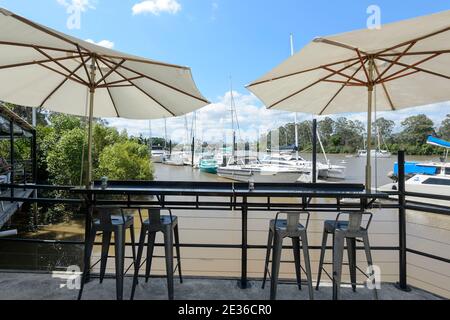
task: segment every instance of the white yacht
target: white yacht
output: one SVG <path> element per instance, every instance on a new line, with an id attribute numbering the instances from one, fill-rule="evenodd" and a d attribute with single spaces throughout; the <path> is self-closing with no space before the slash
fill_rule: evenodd
<path id="1" fill-rule="evenodd" d="M 371 157 L 374 158 L 390 158 L 392 157 L 392 153 L 386 150 L 376 149 L 378 150 L 371 150 Z M 356 157 L 365 158 L 367 157 L 367 150 L 359 150 L 357 155 L 356 156 Z"/>
<path id="2" fill-rule="evenodd" d="M 183 152 L 177 152 L 169 155 L 165 155 L 163 158 L 163 163 L 167 165 L 176 166 L 183 166 L 185 165 L 184 162 Z"/>
<path id="3" fill-rule="evenodd" d="M 298 169 L 291 167 L 282 167 L 277 165 L 263 164 L 255 157 L 243 157 L 241 158 L 230 158 L 227 166 L 218 168 L 217 171 L 218 176 L 232 180 L 244 182 L 252 181 L 257 183 L 266 182 L 293 183 L 297 182 L 300 177 L 304 172 Z"/>
<path id="4" fill-rule="evenodd" d="M 163 147 L 153 146 L 151 152 L 151 156 L 153 163 L 162 163 L 166 154 L 166 153 Z"/>
<path id="5" fill-rule="evenodd" d="M 450 143 L 439 139 L 435 137 L 429 136 L 427 144 L 438 146 L 446 149 L 445 155 L 440 162 L 428 162 L 424 163 L 410 162 L 405 163 L 405 175 L 409 177 L 405 184 L 406 190 L 407 192 L 411 192 L 434 195 L 445 195 L 450 196 L 450 163 L 447 162 L 448 152 L 450 149 Z M 412 197 L 408 197 L 408 200 L 418 202 L 437 205 L 450 206 L 450 201 Z M 380 188 L 380 191 L 387 191 L 398 190 L 398 183 L 391 183 Z M 392 177 L 397 180 L 398 172 L 398 164 L 396 163 Z"/>
<path id="6" fill-rule="evenodd" d="M 266 164 L 278 166 L 282 167 L 293 168 L 297 169 L 307 175 L 311 176 L 312 170 L 313 165 L 311 161 L 308 161 L 299 156 L 298 158 L 291 153 L 287 153 L 285 154 L 270 154 L 265 156 L 261 162 L 262 164 Z M 316 178 L 346 179 L 346 167 L 328 164 L 324 164 L 319 162 L 317 164 L 317 174 Z"/>

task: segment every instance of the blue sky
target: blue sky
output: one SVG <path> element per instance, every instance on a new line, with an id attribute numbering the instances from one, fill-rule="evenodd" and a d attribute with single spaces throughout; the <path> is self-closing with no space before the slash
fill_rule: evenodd
<path id="1" fill-rule="evenodd" d="M 74 36 L 110 45 L 114 44 L 115 49 L 150 58 L 192 67 L 195 80 L 202 93 L 215 104 L 199 115 L 205 127 L 214 127 L 218 116 L 222 119 L 225 128 L 229 98 L 230 76 L 232 76 L 238 104 L 238 112 L 242 109 L 243 132 L 256 126 L 263 131 L 278 123 L 293 119 L 291 114 L 267 114 L 258 101 L 243 87 L 281 62 L 290 55 L 289 34 L 294 33 L 296 51 L 317 36 L 337 33 L 366 27 L 366 8 L 374 3 L 382 9 L 382 24 L 450 9 L 450 2 L 446 0 L 425 1 L 421 0 L 398 1 L 386 0 L 347 0 L 335 1 L 317 0 L 313 1 L 291 0 L 268 1 L 262 0 L 46 0 L 0 0 L 0 5 L 28 18 Z M 81 16 L 80 29 L 68 29 L 66 8 L 73 3 L 81 3 L 85 10 Z M 122 119 L 111 122 L 116 126 L 128 129 L 131 133 L 146 132 L 148 125 L 144 122 L 131 123 Z M 437 121 L 450 112 L 448 103 L 428 109 L 427 114 Z M 421 111 L 413 109 L 388 116 L 396 120 Z M 182 128 L 185 120 L 178 119 L 168 122 L 178 128 Z M 252 114 L 243 109 L 258 111 L 259 120 L 247 119 Z M 156 122 L 153 128 L 158 133 L 162 132 L 161 122 Z M 361 115 L 353 116 L 362 119 Z"/>

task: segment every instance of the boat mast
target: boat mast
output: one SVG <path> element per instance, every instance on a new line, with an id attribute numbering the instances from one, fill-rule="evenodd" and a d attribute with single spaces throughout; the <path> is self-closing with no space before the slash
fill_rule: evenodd
<path id="1" fill-rule="evenodd" d="M 230 109 L 231 113 L 232 129 L 232 135 L 233 133 L 232 141 L 233 145 L 232 146 L 232 158 L 234 162 L 236 158 L 236 133 L 235 124 L 234 119 L 235 121 L 235 110 L 233 92 L 233 87 L 232 78 L 230 75 Z"/>
<path id="2" fill-rule="evenodd" d="M 298 162 L 299 158 L 299 145 L 298 140 L 299 136 L 298 129 L 298 125 L 297 112 L 294 113 L 294 119 L 295 141 L 296 159 Z M 291 32 L 290 38 L 291 52 L 291 56 L 295 55 L 294 54 L 294 40 L 293 35 Z"/>

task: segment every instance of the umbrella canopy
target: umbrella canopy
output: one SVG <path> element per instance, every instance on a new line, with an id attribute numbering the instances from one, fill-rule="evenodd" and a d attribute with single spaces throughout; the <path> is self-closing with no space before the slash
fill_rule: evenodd
<path id="1" fill-rule="evenodd" d="M 122 117 L 130 119 L 154 119 L 179 116 L 193 111 L 209 104 L 196 87 L 189 68 L 146 59 L 108 49 L 75 38 L 33 22 L 6 10 L 0 8 L 0 100 L 16 104 L 34 107 L 43 107 L 53 111 L 82 116 L 89 116 L 89 145 L 92 141 L 92 121 L 94 117 Z M 89 147 L 89 164 L 93 156 Z M 91 166 L 90 164 L 88 178 L 91 179 Z M 89 109 L 85 106 L 89 100 Z"/>
<path id="2" fill-rule="evenodd" d="M 389 111 L 441 102 L 450 100 L 450 10 L 436 14 L 385 25 L 378 29 L 372 30 L 366 29 L 333 36 L 317 38 L 298 53 L 247 87 L 262 100 L 268 109 L 277 109 L 321 115 L 368 111 L 368 170 L 366 174 L 366 187 L 370 190 L 370 182 L 371 116 L 374 99 L 377 111 Z"/>

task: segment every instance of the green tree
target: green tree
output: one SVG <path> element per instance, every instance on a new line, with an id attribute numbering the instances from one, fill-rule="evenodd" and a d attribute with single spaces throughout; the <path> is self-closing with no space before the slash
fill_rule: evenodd
<path id="1" fill-rule="evenodd" d="M 433 121 L 423 114 L 418 115 L 409 117 L 401 123 L 403 128 L 404 128 L 400 135 L 401 142 L 405 144 L 410 150 L 412 146 L 418 148 L 425 144 L 428 136 L 434 133 L 434 125 Z"/>
<path id="2" fill-rule="evenodd" d="M 54 146 L 48 151 L 47 158 L 47 167 L 49 172 L 50 178 L 54 183 L 62 185 L 79 185 L 82 171 L 82 152 L 83 146 L 86 146 L 85 141 L 85 131 L 79 128 L 78 128 L 64 132 Z"/>
<path id="3" fill-rule="evenodd" d="M 446 140 L 449 141 L 450 141 L 450 114 L 446 116 L 446 117 L 442 123 L 441 126 L 439 130 L 439 134 L 441 138 Z"/>
<path id="4" fill-rule="evenodd" d="M 392 136 L 395 126 L 395 122 L 391 120 L 388 120 L 383 117 L 379 118 L 375 121 L 373 126 L 376 130 L 377 127 L 380 134 L 383 138 L 385 140 L 389 140 L 393 137 Z M 375 134 L 377 133 L 376 131 Z"/>
<path id="5" fill-rule="evenodd" d="M 100 157 L 98 169 L 96 171 L 97 178 L 104 176 L 106 176 L 111 180 L 153 180 L 153 166 L 149 158 L 148 149 L 145 145 L 141 145 L 136 142 L 130 141 L 125 142 L 120 142 L 105 148 Z"/>

